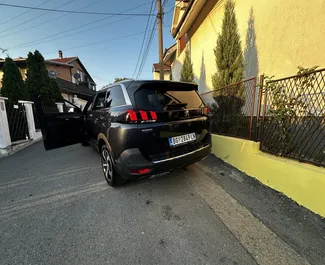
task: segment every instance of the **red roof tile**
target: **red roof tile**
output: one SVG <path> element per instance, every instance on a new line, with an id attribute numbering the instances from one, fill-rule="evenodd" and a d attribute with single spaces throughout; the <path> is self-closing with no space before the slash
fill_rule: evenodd
<path id="1" fill-rule="evenodd" d="M 158 63 L 154 63 L 153 66 L 155 71 L 159 71 L 159 64 Z M 165 64 L 164 67 L 164 71 L 167 71 L 171 69 L 171 67 L 170 66 Z"/>
<path id="2" fill-rule="evenodd" d="M 59 58 L 51 59 L 47 60 L 50 61 L 62 63 L 67 63 L 72 60 L 79 58 L 77 57 L 66 57 L 61 59 Z"/>

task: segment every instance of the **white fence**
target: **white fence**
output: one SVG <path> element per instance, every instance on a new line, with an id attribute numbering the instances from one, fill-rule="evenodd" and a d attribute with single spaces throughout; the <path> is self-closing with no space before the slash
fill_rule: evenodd
<path id="1" fill-rule="evenodd" d="M 5 101 L 9 99 L 8 98 L 0 97 L 0 149 L 5 149 L 9 147 L 13 144 L 12 142 L 8 120 L 8 116 L 7 114 Z M 28 140 L 37 140 L 41 138 L 42 136 L 41 132 L 36 130 L 35 128 L 35 124 L 32 105 L 33 105 L 33 102 L 27 101 L 18 101 L 18 103 L 22 105 L 24 109 L 24 113 L 26 114 L 26 117 L 28 129 Z"/>

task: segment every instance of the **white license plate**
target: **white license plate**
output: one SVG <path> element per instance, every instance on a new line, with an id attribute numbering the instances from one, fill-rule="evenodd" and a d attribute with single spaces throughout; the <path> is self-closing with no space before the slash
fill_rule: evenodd
<path id="1" fill-rule="evenodd" d="M 196 134 L 194 133 L 189 133 L 191 134 L 187 134 L 170 138 L 169 139 L 169 143 L 172 147 L 176 146 L 189 142 L 195 141 L 196 139 Z"/>

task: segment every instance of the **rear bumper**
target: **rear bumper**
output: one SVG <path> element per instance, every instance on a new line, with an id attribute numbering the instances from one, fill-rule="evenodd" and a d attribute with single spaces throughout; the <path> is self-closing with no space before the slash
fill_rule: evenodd
<path id="1" fill-rule="evenodd" d="M 125 150 L 116 161 L 116 165 L 122 177 L 126 179 L 137 179 L 170 172 L 174 170 L 199 161 L 208 156 L 211 152 L 211 143 L 206 146 L 185 154 L 170 158 L 158 161 L 152 162 L 146 159 L 137 148 Z M 130 170 L 139 169 L 143 169 L 146 168 L 150 168 L 150 173 L 144 175 L 132 174 L 131 175 Z"/>

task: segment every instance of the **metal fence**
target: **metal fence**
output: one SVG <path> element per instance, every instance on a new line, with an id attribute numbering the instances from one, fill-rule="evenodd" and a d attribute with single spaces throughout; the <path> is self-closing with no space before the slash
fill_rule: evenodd
<path id="1" fill-rule="evenodd" d="M 256 140 L 257 134 L 256 128 L 258 103 L 258 96 L 256 82 L 256 78 L 251 78 L 238 83 L 227 86 L 217 90 L 201 94 L 203 101 L 209 106 L 211 115 L 211 132 L 213 133 L 230 136 L 247 139 Z"/>
<path id="2" fill-rule="evenodd" d="M 29 139 L 28 128 L 27 119 L 26 115 L 25 108 L 22 104 L 18 103 L 19 104 L 15 104 L 8 102 L 7 101 L 6 106 L 6 107 L 8 122 L 11 140 L 12 142 Z"/>
<path id="3" fill-rule="evenodd" d="M 300 161 L 304 161 L 319 165 L 325 166 L 325 68 L 305 74 L 293 76 L 286 78 L 265 82 L 262 92 L 261 109 L 262 116 L 261 121 L 260 133 L 261 150 L 277 155 L 293 158 Z"/>

